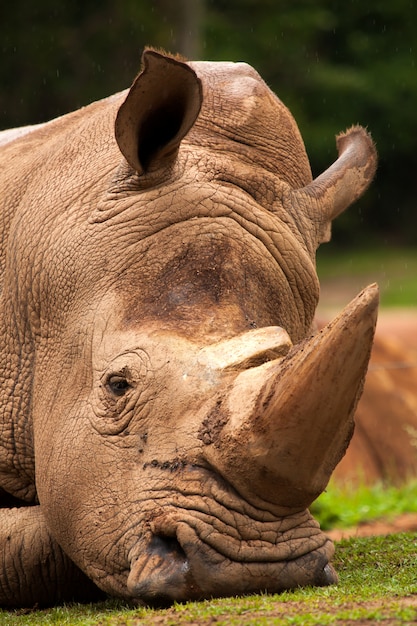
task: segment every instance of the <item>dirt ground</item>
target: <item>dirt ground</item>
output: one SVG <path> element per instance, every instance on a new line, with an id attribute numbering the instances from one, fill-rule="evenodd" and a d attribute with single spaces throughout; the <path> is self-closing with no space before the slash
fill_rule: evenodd
<path id="1" fill-rule="evenodd" d="M 377 329 L 377 336 L 389 339 L 394 339 L 413 349 L 417 349 L 417 308 L 408 308 L 406 309 L 386 309 L 381 311 L 378 318 Z"/>
<path id="2" fill-rule="evenodd" d="M 388 535 L 393 533 L 408 532 L 417 532 L 417 513 L 407 513 L 399 516 L 395 519 L 391 520 L 377 520 L 346 529 L 335 529 L 326 531 L 326 534 L 334 541 L 338 541 L 352 537 L 364 537 L 382 535 Z"/>
<path id="3" fill-rule="evenodd" d="M 338 605 L 332 610 L 328 602 L 320 601 L 315 603 L 312 611 L 308 613 L 308 617 L 313 615 L 320 619 L 320 613 L 324 618 L 323 624 L 332 624 L 332 626 L 371 626 L 375 624 L 383 624 L 383 626 L 394 626 L 416 624 L 417 620 L 417 597 L 411 596 L 392 600 L 385 599 L 365 602 L 351 602 Z M 245 611 L 238 616 L 231 617 L 229 613 L 208 617 L 201 617 L 196 621 L 190 620 L 184 621 L 174 609 L 168 609 L 160 616 L 153 619 L 152 626 L 179 626 L 183 624 L 189 626 L 226 626 L 230 624 L 244 626 L 272 626 L 286 624 L 302 624 L 302 617 L 306 612 L 306 604 L 302 602 L 294 602 L 290 601 L 283 603 L 277 602 L 276 609 L 272 611 L 255 611 L 251 610 Z M 416 614 L 416 619 L 406 620 L 399 619 L 392 616 L 398 608 L 409 609 L 410 614 Z M 368 618 L 355 617 L 339 618 L 335 616 L 345 613 L 354 615 L 358 612 L 368 613 Z M 129 620 L 129 626 L 144 626 L 141 621 Z M 329 623 L 329 616 L 334 612 L 335 620 Z M 313 622 L 320 625 L 319 621 Z"/>
<path id="4" fill-rule="evenodd" d="M 355 420 L 355 432 L 346 454 L 334 472 L 334 478 L 340 482 L 367 482 L 371 484 L 380 481 L 400 483 L 411 477 L 417 477 L 417 307 L 407 309 L 382 309 L 379 314 L 375 339 L 364 390 L 356 411 Z M 317 317 L 319 326 L 334 318 L 335 310 L 329 309 L 321 309 Z"/>

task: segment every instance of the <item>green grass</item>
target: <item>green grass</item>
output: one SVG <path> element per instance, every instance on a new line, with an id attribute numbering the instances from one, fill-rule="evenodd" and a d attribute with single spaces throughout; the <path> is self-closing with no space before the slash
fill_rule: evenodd
<path id="1" fill-rule="evenodd" d="M 331 297 L 332 292 L 341 292 L 344 288 L 350 292 L 350 296 L 368 284 L 374 282 L 379 284 L 381 292 L 381 306 L 386 307 L 400 307 L 417 306 L 417 249 L 411 249 L 375 247 L 368 249 L 339 250 L 330 244 L 320 248 L 317 255 L 317 270 L 324 294 L 324 299 Z"/>
<path id="2" fill-rule="evenodd" d="M 321 527 L 325 530 L 333 528 L 347 528 L 366 522 L 378 519 L 390 520 L 401 514 L 409 512 L 417 512 L 417 480 L 412 480 L 406 484 L 396 487 L 380 483 L 369 486 L 364 484 L 354 485 L 342 485 L 331 481 L 326 490 L 312 505 L 311 510 L 314 516 L 320 523 Z"/>
<path id="3" fill-rule="evenodd" d="M 377 621 L 391 619 L 391 623 L 406 624 L 417 617 L 417 539 L 415 535 L 405 533 L 388 537 L 356 538 L 338 543 L 334 563 L 341 579 L 337 586 L 321 588 L 306 588 L 277 595 L 260 594 L 243 598 L 229 598 L 175 605 L 166 610 L 132 609 L 114 600 L 95 605 L 72 605 L 44 611 L 36 611 L 29 614 L 0 612 L 0 624 L 9 626 L 66 624 L 70 625 L 131 626 L 204 624 L 229 625 L 267 625 L 300 624 L 308 626 L 314 624 L 340 624 L 368 620 Z"/>

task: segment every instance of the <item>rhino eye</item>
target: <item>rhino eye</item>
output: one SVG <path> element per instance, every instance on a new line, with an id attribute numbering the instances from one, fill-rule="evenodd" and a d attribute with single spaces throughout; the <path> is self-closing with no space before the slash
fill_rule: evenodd
<path id="1" fill-rule="evenodd" d="M 119 397 L 124 395 L 131 387 L 127 379 L 124 375 L 114 374 L 109 376 L 107 383 L 107 386 L 111 393 Z"/>

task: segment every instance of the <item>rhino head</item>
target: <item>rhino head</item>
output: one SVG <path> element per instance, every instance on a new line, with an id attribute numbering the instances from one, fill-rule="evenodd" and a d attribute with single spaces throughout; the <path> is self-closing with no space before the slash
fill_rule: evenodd
<path id="1" fill-rule="evenodd" d="M 376 159 L 373 143 L 363 128 L 355 127 L 338 138 L 339 157 L 330 168 L 313 181 L 303 143 L 291 114 L 248 64 L 187 62 L 148 50 L 143 56 L 144 67 L 121 105 L 117 95 L 85 122 L 87 111 L 65 131 L 83 145 L 73 152 L 67 167 L 77 169 L 84 192 L 82 201 L 71 177 L 60 179 L 60 212 L 67 211 L 67 225 L 43 254 L 45 288 L 36 313 L 36 369 L 32 402 L 37 496 L 50 533 L 73 562 L 104 591 L 130 600 L 157 603 L 333 583 L 337 577 L 330 563 L 334 547 L 308 512 L 309 505 L 324 490 L 352 435 L 354 410 L 362 388 L 372 342 L 377 308 L 377 287 L 369 286 L 326 328 L 314 334 L 312 325 L 319 294 L 314 255 L 319 244 L 329 238 L 330 222 L 365 190 L 374 175 Z M 117 146 L 105 132 L 114 113 Z"/>

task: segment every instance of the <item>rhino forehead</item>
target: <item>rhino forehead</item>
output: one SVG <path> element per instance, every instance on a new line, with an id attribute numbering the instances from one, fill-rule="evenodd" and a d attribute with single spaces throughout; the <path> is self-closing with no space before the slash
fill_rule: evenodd
<path id="1" fill-rule="evenodd" d="M 294 339 L 308 332 L 314 307 L 309 300 L 318 298 L 317 280 L 311 265 L 301 266 L 295 273 L 288 265 L 288 259 L 281 259 L 281 265 L 268 250 L 262 241 L 230 219 L 224 218 L 216 220 L 201 218 L 187 224 L 179 223 L 163 230 L 144 242 L 147 252 L 143 263 L 139 265 L 133 258 L 124 259 L 124 270 L 118 272 L 117 290 L 123 307 L 123 325 L 129 328 L 145 318 L 154 319 L 175 326 L 178 333 L 181 327 L 186 333 L 197 332 L 205 342 L 215 333 L 239 332 L 249 327 L 282 324 Z M 308 298 L 303 290 L 310 292 Z"/>

